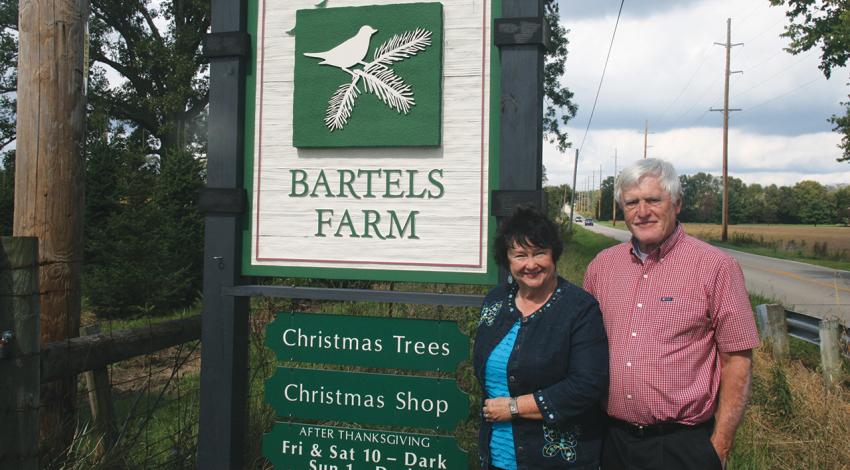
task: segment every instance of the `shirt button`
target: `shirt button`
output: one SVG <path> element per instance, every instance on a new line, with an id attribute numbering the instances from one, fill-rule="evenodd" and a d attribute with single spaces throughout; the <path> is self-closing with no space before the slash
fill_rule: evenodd
<path id="1" fill-rule="evenodd" d="M 627 400 L 628 399 L 632 399 L 632 395 L 631 394 L 627 394 L 629 395 L 626 395 Z"/>
<path id="2" fill-rule="evenodd" d="M 632 363 L 631 362 L 627 362 L 626 365 L 627 367 L 631 367 L 632 365 Z"/>
<path id="3" fill-rule="evenodd" d="M 517 451 L 519 452 L 523 452 L 524 450 L 525 449 L 521 446 L 519 446 L 518 448 L 517 446 Z"/>
<path id="4" fill-rule="evenodd" d="M 643 306 L 643 304 L 642 303 L 638 303 L 637 306 L 637 308 L 642 308 Z"/>
<path id="5" fill-rule="evenodd" d="M 509 378 L 510 383 L 511 382 L 515 382 L 516 379 L 515 376 L 511 375 Z"/>
<path id="6" fill-rule="evenodd" d="M 643 276 L 644 279 L 647 279 L 648 277 L 647 273 L 646 275 L 645 273 Z"/>
<path id="7" fill-rule="evenodd" d="M 636 332 L 632 332 L 631 335 L 632 337 L 636 337 L 637 335 L 637 333 Z"/>

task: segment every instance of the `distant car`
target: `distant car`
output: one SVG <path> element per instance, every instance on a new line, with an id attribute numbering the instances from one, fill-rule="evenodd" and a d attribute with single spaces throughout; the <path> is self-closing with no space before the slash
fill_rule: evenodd
<path id="1" fill-rule="evenodd" d="M 593 226 L 594 224 L 594 222 L 592 218 L 588 218 L 584 219 L 584 225 L 587 226 Z"/>
<path id="2" fill-rule="evenodd" d="M 579 215 L 574 217 L 576 218 L 574 219 L 576 223 L 582 223 L 584 219 L 583 218 L 583 217 Z"/>

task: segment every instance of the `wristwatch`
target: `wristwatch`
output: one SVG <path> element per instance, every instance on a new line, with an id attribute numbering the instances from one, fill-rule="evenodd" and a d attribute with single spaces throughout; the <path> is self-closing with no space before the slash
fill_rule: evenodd
<path id="1" fill-rule="evenodd" d="M 519 412 L 518 408 L 517 399 L 516 397 L 511 397 L 508 404 L 512 420 L 513 419 L 517 418 L 519 416 Z"/>

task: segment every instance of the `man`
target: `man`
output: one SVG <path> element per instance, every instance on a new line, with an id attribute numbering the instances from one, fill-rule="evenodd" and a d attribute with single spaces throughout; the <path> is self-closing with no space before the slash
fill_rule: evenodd
<path id="1" fill-rule="evenodd" d="M 744 413 L 750 390 L 752 351 L 759 341 L 741 270 L 736 261 L 718 249 L 685 234 L 676 218 L 681 208 L 682 188 L 672 164 L 658 159 L 643 159 L 621 171 L 615 185 L 615 197 L 622 208 L 632 240 L 601 251 L 588 267 L 583 287 L 599 301 L 610 346 L 610 381 L 607 408 L 611 421 L 603 448 L 602 469 L 699 469 L 722 468 L 733 444 L 734 435 Z"/>

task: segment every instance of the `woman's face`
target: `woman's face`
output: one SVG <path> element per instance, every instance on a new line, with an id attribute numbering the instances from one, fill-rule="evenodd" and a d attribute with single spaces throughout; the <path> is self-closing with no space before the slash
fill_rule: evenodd
<path id="1" fill-rule="evenodd" d="M 514 243 L 509 249 L 507 254 L 510 272 L 512 276 L 523 290 L 534 290 L 549 287 L 556 276 L 555 262 L 552 257 L 552 250 L 548 248 L 540 248 L 533 245 L 524 246 Z"/>

